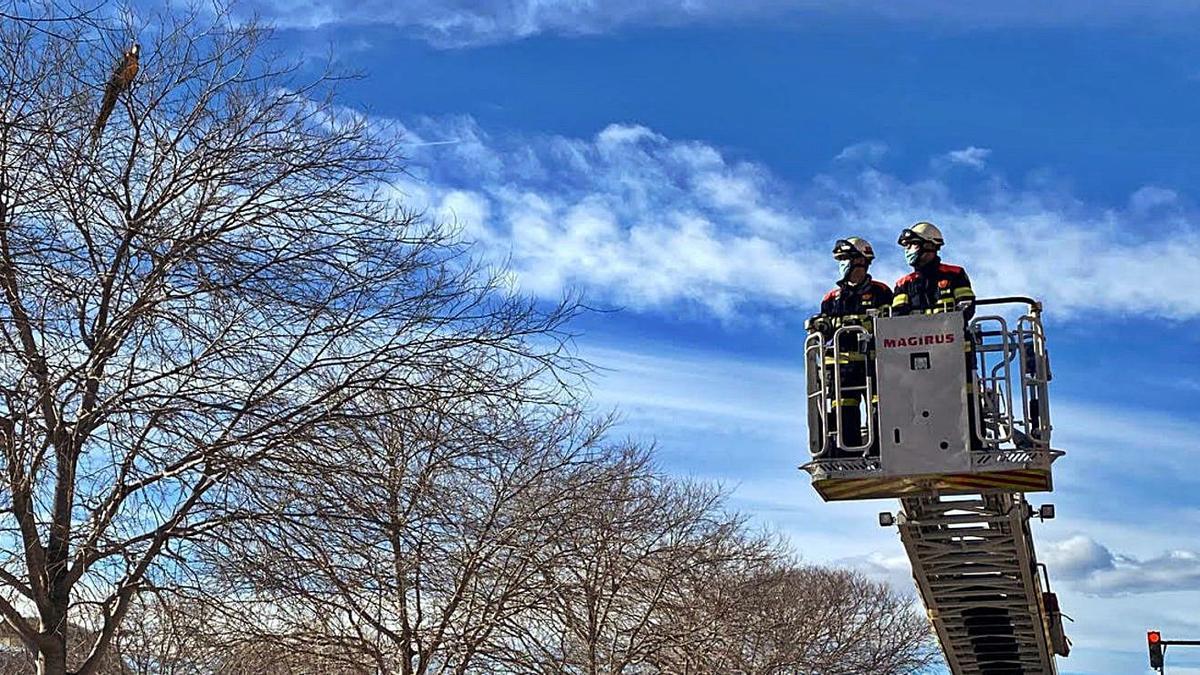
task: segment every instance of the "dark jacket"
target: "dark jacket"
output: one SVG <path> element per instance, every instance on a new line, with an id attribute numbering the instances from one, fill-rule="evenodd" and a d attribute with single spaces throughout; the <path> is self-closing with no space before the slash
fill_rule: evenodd
<path id="1" fill-rule="evenodd" d="M 904 315 L 912 313 L 925 313 L 929 314 L 953 311 L 959 302 L 967 301 L 971 303 L 964 313 L 969 320 L 973 314 L 975 295 L 971 287 L 970 279 L 962 267 L 943 263 L 937 257 L 931 262 L 902 277 L 896 282 L 892 304 L 892 315 Z"/>
<path id="2" fill-rule="evenodd" d="M 892 303 L 893 292 L 886 284 L 872 279 L 868 276 L 861 284 L 854 286 L 843 280 L 838 282 L 838 287 L 826 294 L 822 300 L 820 314 L 828 320 L 820 329 L 826 340 L 830 339 L 836 329 L 844 325 L 868 325 L 868 311 L 886 308 Z M 846 358 L 863 358 L 862 354 L 856 357 L 850 355 L 859 352 L 858 337 L 852 334 L 844 334 L 839 341 L 839 346 Z"/>
<path id="3" fill-rule="evenodd" d="M 841 319 L 838 323 L 858 323 L 865 319 L 868 310 L 885 308 L 893 303 L 893 292 L 887 285 L 868 276 L 862 284 L 853 287 L 846 281 L 838 281 L 838 286 L 825 295 L 821 303 L 820 314 L 833 319 Z"/>

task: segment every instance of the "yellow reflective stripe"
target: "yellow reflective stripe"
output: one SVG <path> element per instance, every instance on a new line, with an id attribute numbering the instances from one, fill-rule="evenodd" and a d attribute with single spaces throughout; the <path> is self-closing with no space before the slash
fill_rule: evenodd
<path id="1" fill-rule="evenodd" d="M 892 306 L 895 307 L 903 305 L 908 303 L 909 299 L 908 295 L 904 293 L 900 293 L 895 295 L 893 299 Z"/>
<path id="2" fill-rule="evenodd" d="M 957 299 L 968 298 L 966 297 L 974 298 L 975 295 L 970 287 L 963 287 L 954 290 L 954 297 Z"/>
<path id="3" fill-rule="evenodd" d="M 831 365 L 840 364 L 844 365 L 856 362 L 863 362 L 867 360 L 867 356 L 865 354 L 857 353 L 847 353 L 841 355 L 839 359 L 835 362 L 834 357 L 828 356 L 825 357 L 824 361 L 826 365 Z"/>
<path id="4" fill-rule="evenodd" d="M 858 399 L 848 398 L 844 398 L 839 400 L 835 400 L 831 402 L 831 407 L 852 406 L 857 406 L 859 402 Z"/>

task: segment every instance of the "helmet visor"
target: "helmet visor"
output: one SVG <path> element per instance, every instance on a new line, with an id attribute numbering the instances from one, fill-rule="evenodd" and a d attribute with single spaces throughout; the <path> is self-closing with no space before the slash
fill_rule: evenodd
<path id="1" fill-rule="evenodd" d="M 907 246 L 915 244 L 922 244 L 927 243 L 927 240 L 909 228 L 905 228 L 901 233 L 897 241 L 900 246 Z"/>
<path id="2" fill-rule="evenodd" d="M 849 260 L 856 257 L 866 257 L 853 243 L 845 239 L 841 239 L 836 242 L 832 252 L 835 260 Z"/>

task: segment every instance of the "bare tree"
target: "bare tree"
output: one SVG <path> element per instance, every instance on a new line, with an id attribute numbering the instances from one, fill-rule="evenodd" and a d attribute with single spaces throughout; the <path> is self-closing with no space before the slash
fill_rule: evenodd
<path id="1" fill-rule="evenodd" d="M 573 489 L 572 524 L 553 542 L 557 551 L 541 569 L 547 593 L 545 601 L 518 616 L 505 629 L 507 666 L 515 672 L 588 673 L 649 672 L 657 654 L 672 638 L 661 629 L 670 607 L 689 604 L 687 584 L 732 561 L 768 555 L 766 542 L 746 535 L 741 517 L 723 511 L 723 495 L 713 487 L 669 477 L 654 468 L 649 449 L 630 447 L 579 475 Z"/>
<path id="2" fill-rule="evenodd" d="M 653 471 L 647 449 L 601 442 L 608 421 L 589 422 L 578 411 L 527 404 L 516 386 L 497 389 L 504 394 L 442 404 L 409 400 L 402 413 L 375 416 L 330 439 L 317 454 L 340 468 L 288 475 L 288 482 L 257 491 L 258 498 L 274 500 L 278 506 L 259 509 L 279 516 L 236 532 L 219 558 L 220 579 L 248 581 L 252 590 L 241 603 L 226 603 L 230 622 L 243 621 L 236 643 L 271 644 L 282 653 L 337 652 L 350 663 L 403 674 L 510 672 L 622 672 L 654 662 L 652 657 L 673 638 L 659 629 L 665 611 L 691 602 L 686 583 L 700 579 L 723 563 L 773 555 L 774 550 L 744 533 L 738 518 L 720 512 L 720 494 L 711 488 L 679 482 Z"/>
<path id="3" fill-rule="evenodd" d="M 730 566 L 695 585 L 691 603 L 673 609 L 669 634 L 685 638 L 662 651 L 658 665 L 662 671 L 676 673 L 732 672 L 762 675 L 878 673 L 882 675 L 923 672 L 939 658 L 929 625 L 913 598 L 852 571 L 797 565 L 785 556 L 751 565 Z"/>
<path id="4" fill-rule="evenodd" d="M 503 293 L 492 276 L 474 268 L 448 233 L 395 206 L 385 182 L 399 169 L 397 147 L 367 119 L 338 110 L 328 97 L 330 77 L 307 83 L 263 52 L 264 32 L 218 17 L 168 15 L 140 32 L 83 18 L 58 22 L 50 33 L 25 20 L 0 24 L 0 424 L 4 490 L 0 495 L 0 615 L 37 659 L 39 673 L 96 673 L 139 592 L 205 585 L 202 550 L 237 524 L 263 518 L 253 492 L 273 474 L 314 472 L 314 457 L 293 449 L 317 446 L 364 413 L 355 403 L 368 393 L 419 390 L 432 399 L 468 396 L 487 384 L 468 377 L 482 362 L 494 368 L 517 363 L 524 379 L 554 385 L 545 372 L 565 365 L 559 328 L 573 306 L 539 312 L 528 301 Z M 121 52 L 141 40 L 141 65 L 95 145 L 89 138 L 103 89 Z M 92 626 L 91 639 L 79 649 L 67 643 L 69 620 Z"/>
<path id="5" fill-rule="evenodd" d="M 748 529 L 744 519 L 727 511 L 720 490 L 656 472 L 645 450 L 629 453 L 592 476 L 586 488 L 574 491 L 576 522 L 556 543 L 564 554 L 551 557 L 545 570 L 550 601 L 520 614 L 509 628 L 508 670 L 515 672 L 572 673 L 750 673 L 768 675 L 816 673 L 917 673 L 938 658 L 931 631 L 913 598 L 850 571 L 796 565 L 781 539 Z"/>
<path id="6" fill-rule="evenodd" d="M 712 487 L 683 481 L 655 470 L 649 449 L 603 443 L 604 424 L 585 425 L 578 413 L 547 417 L 531 412 L 511 390 L 503 397 L 481 397 L 484 407 L 462 399 L 449 406 L 410 402 L 403 412 L 355 424 L 317 453 L 341 469 L 319 470 L 256 493 L 280 505 L 259 510 L 280 515 L 270 521 L 247 523 L 220 558 L 221 579 L 250 583 L 240 602 L 223 602 L 236 653 L 277 655 L 261 667 L 320 657 L 347 670 L 405 673 L 791 673 L 914 673 L 935 659 L 929 628 L 911 599 L 852 573 L 794 565 L 779 538 L 748 530 L 740 517 L 725 512 L 721 493 Z"/>
<path id="7" fill-rule="evenodd" d="M 571 519 L 573 477 L 604 453 L 597 445 L 606 422 L 588 422 L 574 409 L 527 405 L 520 382 L 513 382 L 475 398 L 440 401 L 408 399 L 401 413 L 377 415 L 328 439 L 318 454 L 339 468 L 290 475 L 287 480 L 256 491 L 259 499 L 276 501 L 281 516 L 238 532 L 221 558 L 224 578 L 251 580 L 254 602 L 272 607 L 268 621 L 248 628 L 243 639 L 287 645 L 338 645 L 343 652 L 383 673 L 465 672 L 489 657 L 497 628 L 543 600 L 540 571 Z M 515 372 L 492 373 L 499 381 Z M 263 617 L 260 612 L 240 612 L 245 617 Z"/>
<path id="8" fill-rule="evenodd" d="M 214 673 L 237 675 L 313 675 L 336 672 L 348 675 L 373 673 L 377 672 L 348 658 L 346 654 L 316 645 L 304 645 L 299 641 L 250 640 L 242 622 L 230 622 L 225 614 L 227 599 L 200 596 L 191 592 L 182 595 L 167 591 L 140 593 L 133 602 L 112 643 L 110 651 L 111 662 L 129 675 L 198 675 Z"/>

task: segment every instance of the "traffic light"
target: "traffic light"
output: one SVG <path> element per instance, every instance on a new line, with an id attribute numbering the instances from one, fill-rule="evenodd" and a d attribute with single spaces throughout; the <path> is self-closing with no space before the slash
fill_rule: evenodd
<path id="1" fill-rule="evenodd" d="M 1163 648 L 1160 631 L 1148 631 L 1147 636 L 1150 664 L 1151 668 L 1161 669 L 1163 666 Z"/>

